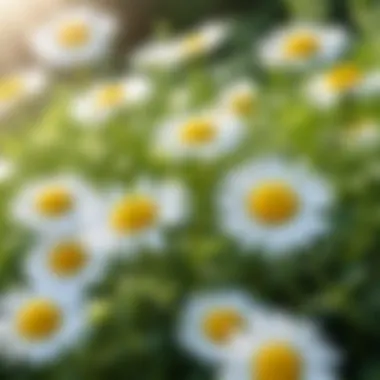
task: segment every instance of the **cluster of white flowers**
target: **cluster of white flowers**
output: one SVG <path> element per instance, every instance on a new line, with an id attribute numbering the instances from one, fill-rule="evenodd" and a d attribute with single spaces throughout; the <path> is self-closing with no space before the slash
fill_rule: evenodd
<path id="1" fill-rule="evenodd" d="M 178 340 L 182 347 L 198 359 L 214 366 L 217 373 L 217 378 L 223 380 L 263 380 L 338 379 L 337 371 L 341 358 L 339 353 L 326 339 L 315 324 L 308 320 L 293 317 L 276 310 L 269 309 L 260 302 L 252 299 L 248 294 L 237 290 L 229 290 L 194 294 L 187 302 L 182 313 L 178 330 Z"/>
<path id="2" fill-rule="evenodd" d="M 4 354 L 29 358 L 33 361 L 49 360 L 80 338 L 88 329 L 85 312 L 86 290 L 89 286 L 103 279 L 112 259 L 129 258 L 139 253 L 143 249 L 162 250 L 167 242 L 165 238 L 166 229 L 183 221 L 187 215 L 188 201 L 185 193 L 179 184 L 174 182 L 157 182 L 144 178 L 126 188 L 115 188 L 100 196 L 78 177 L 68 175 L 39 181 L 28 186 L 14 201 L 13 212 L 15 220 L 34 231 L 38 241 L 24 262 L 24 272 L 27 279 L 28 291 L 18 291 L 4 297 L 2 321 L 6 327 L 0 337 L 8 343 Z"/>
<path id="3" fill-rule="evenodd" d="M 111 261 L 134 258 L 144 250 L 163 251 L 168 244 L 167 230 L 183 225 L 192 214 L 193 192 L 177 179 L 159 180 L 143 176 L 127 185 L 100 191 L 77 175 L 66 174 L 42 179 L 28 184 L 14 200 L 12 211 L 15 221 L 34 231 L 37 241 L 25 260 L 24 272 L 27 279 L 27 290 L 12 291 L 1 298 L 0 331 L 1 353 L 10 358 L 20 358 L 40 362 L 52 359 L 85 337 L 89 326 L 85 312 L 86 289 L 106 276 Z M 313 324 L 269 309 L 239 291 L 195 295 L 184 308 L 178 333 L 180 344 L 201 359 L 219 363 L 221 380 L 332 380 L 337 378 L 338 356 Z M 334 205 L 335 192 L 330 182 L 303 162 L 286 160 L 278 154 L 251 158 L 234 168 L 221 179 L 214 199 L 218 229 L 241 249 L 242 254 L 260 254 L 275 258 L 307 248 L 330 231 L 329 215 Z M 380 75 L 374 70 L 366 71 L 341 59 L 348 50 L 348 34 L 340 28 L 314 24 L 298 24 L 284 27 L 271 33 L 255 51 L 255 57 L 265 68 L 284 72 L 306 70 L 311 73 L 303 88 L 310 103 L 318 107 L 331 107 L 346 97 L 377 94 L 380 90 Z M 133 53 L 131 60 L 134 73 L 125 77 L 102 80 L 72 100 L 69 107 L 72 118 L 86 129 L 104 127 L 114 115 L 127 108 L 145 105 L 155 93 L 154 80 L 149 77 L 149 70 L 171 70 L 216 50 L 228 37 L 231 25 L 225 22 L 210 22 L 178 37 L 149 43 Z M 155 155 L 177 163 L 187 160 L 212 161 L 237 151 L 247 133 L 247 120 L 254 114 L 260 93 L 260 85 L 249 79 L 240 78 L 223 90 L 213 106 L 173 115 L 156 128 L 151 143 L 151 150 Z M 62 14 L 41 28 L 30 41 L 42 64 L 61 69 L 80 67 L 98 62 L 108 54 L 116 28 L 115 22 L 103 14 L 88 8 L 78 8 Z M 25 98 L 43 92 L 48 78 L 37 71 L 14 74 L 0 79 L 0 113 L 11 110 Z M 372 142 L 377 134 L 376 126 L 367 122 L 349 140 Z"/>

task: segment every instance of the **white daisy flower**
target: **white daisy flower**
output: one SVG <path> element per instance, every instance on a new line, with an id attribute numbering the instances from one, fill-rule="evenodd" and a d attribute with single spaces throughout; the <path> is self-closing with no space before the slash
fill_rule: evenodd
<path id="1" fill-rule="evenodd" d="M 346 147 L 353 150 L 360 149 L 371 149 L 379 146 L 380 142 L 380 126 L 375 122 L 371 120 L 367 120 L 355 124 L 348 127 L 342 134 L 342 144 Z"/>
<path id="2" fill-rule="evenodd" d="M 8 181 L 15 174 L 16 170 L 16 166 L 14 162 L 10 160 L 0 156 L 0 183 L 3 183 Z"/>
<path id="3" fill-rule="evenodd" d="M 46 89 L 47 83 L 47 76 L 41 71 L 31 69 L 18 72 L 14 72 L 0 77 L 0 117 L 6 116 L 14 111 L 17 106 L 32 98 L 39 96 Z"/>
<path id="4" fill-rule="evenodd" d="M 192 296 L 187 302 L 181 314 L 178 329 L 178 339 L 182 347 L 201 360 L 215 363 L 222 361 L 225 357 L 229 345 L 236 334 L 250 332 L 255 323 L 256 316 L 260 308 L 254 304 L 249 296 L 243 292 L 231 290 L 224 291 L 199 293 Z"/>
<path id="5" fill-rule="evenodd" d="M 305 166 L 300 164 L 288 164 L 276 158 L 267 158 L 252 162 L 237 169 L 228 175 L 222 186 L 219 201 L 219 218 L 221 227 L 227 235 L 231 236 L 247 249 L 255 247 L 266 250 L 270 254 L 278 255 L 296 248 L 300 248 L 310 243 L 329 228 L 325 213 L 331 205 L 333 197 L 332 191 L 328 183 L 322 178 Z"/>
<path id="6" fill-rule="evenodd" d="M 156 143 L 156 150 L 166 156 L 176 158 L 190 158 L 213 159 L 228 153 L 234 149 L 242 139 L 244 132 L 244 127 L 240 121 L 232 115 L 225 112 L 220 112 L 213 110 L 193 114 L 176 118 L 165 123 L 158 132 Z"/>
<path id="7" fill-rule="evenodd" d="M 79 299 L 70 299 L 63 293 L 57 298 L 39 291 L 20 291 L 7 294 L 0 299 L 0 339 L 1 345 L 0 354 L 12 361 L 24 360 L 36 365 L 52 361 L 69 348 L 79 343 L 85 336 L 87 332 L 86 310 Z"/>
<path id="8" fill-rule="evenodd" d="M 229 353 L 222 365 L 218 379 L 223 380 L 334 380 L 339 380 L 338 367 L 340 363 L 340 355 L 322 335 L 315 324 L 304 320 L 298 320 L 282 315 L 272 315 L 259 321 L 251 335 L 243 335 L 231 344 Z"/>
<path id="9" fill-rule="evenodd" d="M 73 296 L 83 291 L 88 286 L 103 279 L 107 270 L 108 258 L 103 252 L 85 242 L 80 234 L 63 234 L 53 238 L 45 237 L 40 241 L 39 245 L 34 248 L 27 257 L 24 266 L 27 277 L 33 285 L 33 289 L 39 289 L 57 297 L 61 294 L 73 294 Z"/>
<path id="10" fill-rule="evenodd" d="M 86 239 L 92 245 L 104 250 L 116 252 L 122 250 L 127 257 L 144 248 L 159 250 L 165 247 L 165 230 L 179 224 L 185 220 L 189 210 L 189 202 L 186 191 L 178 182 L 170 181 L 159 183 L 145 178 L 138 181 L 128 189 L 118 189 L 110 192 L 106 195 L 92 226 L 86 235 Z"/>
<path id="11" fill-rule="evenodd" d="M 175 38 L 167 40 L 150 42 L 135 51 L 131 59 L 133 67 L 138 70 L 141 69 L 166 70 L 175 69 L 178 65 L 183 64 L 194 59 L 211 53 L 218 49 L 225 41 L 229 33 L 230 26 L 228 23 L 220 21 L 214 21 L 205 23 Z"/>
<path id="12" fill-rule="evenodd" d="M 97 202 L 96 196 L 82 180 L 72 175 L 65 175 L 43 179 L 27 185 L 19 194 L 14 201 L 12 210 L 14 218 L 19 222 L 36 231 L 55 235 L 66 232 L 76 231 L 84 226 L 87 220 L 91 220 L 91 216 L 96 208 Z"/>
<path id="13" fill-rule="evenodd" d="M 320 107 L 325 108 L 332 107 L 348 96 L 353 97 L 364 97 L 380 95 L 380 72 L 376 71 L 365 73 L 353 63 L 342 63 L 313 77 L 306 86 L 306 93 L 311 102 Z"/>
<path id="14" fill-rule="evenodd" d="M 289 26 L 280 28 L 272 32 L 264 39 L 259 47 L 259 55 L 261 60 L 264 65 L 274 68 L 294 68 L 298 69 L 308 67 L 319 63 L 330 62 L 336 59 L 341 55 L 348 45 L 348 38 L 346 32 L 342 29 L 338 27 L 333 27 L 314 24 L 295 24 Z"/>
<path id="15" fill-rule="evenodd" d="M 172 39 L 169 40 L 158 40 L 149 42 L 138 48 L 133 52 L 131 57 L 128 56 L 135 71 L 144 70 L 150 70 L 161 71 L 175 69 L 182 59 L 177 45 Z"/>
<path id="16" fill-rule="evenodd" d="M 175 43 L 180 59 L 180 61 L 185 62 L 211 53 L 218 49 L 226 40 L 230 31 L 230 27 L 229 23 L 222 21 L 209 21 L 183 34 L 177 38 Z"/>
<path id="17" fill-rule="evenodd" d="M 128 108 L 137 106 L 146 103 L 149 99 L 152 93 L 152 84 L 148 78 L 139 76 L 118 80 L 102 82 L 96 85 L 86 93 L 79 96 L 75 100 L 72 105 L 72 116 L 81 123 L 85 125 L 93 126 L 102 124 L 112 116 L 124 108 Z"/>
<path id="18" fill-rule="evenodd" d="M 110 49 L 112 40 L 116 30 L 115 20 L 108 15 L 98 10 L 87 7 L 75 7 L 62 12 L 55 18 L 40 27 L 32 37 L 31 43 L 32 48 L 39 57 L 48 64 L 58 68 L 70 68 L 76 66 L 81 66 L 96 62 L 105 57 Z"/>
<path id="19" fill-rule="evenodd" d="M 244 118 L 252 114 L 255 109 L 258 96 L 258 89 L 255 83 L 251 83 L 248 79 L 245 80 L 243 79 L 229 85 L 222 93 L 220 101 L 220 108 L 227 111 L 232 113 L 235 116 L 239 118 Z"/>

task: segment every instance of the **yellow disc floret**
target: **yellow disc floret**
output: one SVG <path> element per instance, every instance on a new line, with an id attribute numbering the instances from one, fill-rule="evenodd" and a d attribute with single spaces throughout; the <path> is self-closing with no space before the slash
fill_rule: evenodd
<path id="1" fill-rule="evenodd" d="M 253 188 L 249 193 L 247 197 L 247 202 L 248 212 L 252 218 L 256 219 L 263 224 L 272 225 L 276 225 L 288 222 L 290 220 L 295 216 L 299 208 L 299 197 L 293 188 L 287 184 L 280 181 L 267 181 Z"/>
<path id="2" fill-rule="evenodd" d="M 21 96 L 24 90 L 24 83 L 22 79 L 18 77 L 14 76 L 10 77 L 5 77 L 0 79 L 0 102 L 4 102 L 16 100 Z"/>
<path id="3" fill-rule="evenodd" d="M 358 67 L 353 64 L 349 63 L 345 63 L 338 66 L 334 68 L 328 73 L 326 77 L 327 85 L 333 90 L 337 92 L 343 92 L 348 91 L 354 88 L 359 84 L 362 78 L 362 74 L 358 68 Z"/>
<path id="4" fill-rule="evenodd" d="M 273 342 L 264 345 L 252 359 L 252 379 L 259 380 L 301 380 L 302 372 L 302 360 L 299 352 L 290 345 L 282 343 Z"/>
<path id="5" fill-rule="evenodd" d="M 23 338 L 32 341 L 39 341 L 51 338 L 59 329 L 62 323 L 62 313 L 60 308 L 52 301 L 45 299 L 35 299 L 27 302 L 19 309 L 16 315 L 16 330 Z"/>
<path id="6" fill-rule="evenodd" d="M 136 194 L 127 196 L 115 205 L 111 211 L 110 219 L 111 227 L 119 233 L 135 233 L 152 226 L 156 220 L 158 215 L 158 206 L 154 200 L 146 196 Z"/>
<path id="7" fill-rule="evenodd" d="M 231 109 L 233 113 L 239 116 L 246 116 L 252 113 L 252 112 L 254 108 L 254 100 L 253 96 L 250 92 L 246 91 L 247 92 L 241 92 L 234 94 L 231 99 Z"/>
<path id="8" fill-rule="evenodd" d="M 187 55 L 191 56 L 195 56 L 200 54 L 204 52 L 205 51 L 207 42 L 205 38 L 202 34 L 195 33 L 188 36 L 183 40 L 182 45 L 183 50 Z"/>
<path id="9" fill-rule="evenodd" d="M 99 90 L 96 97 L 96 104 L 102 108 L 110 108 L 118 106 L 123 102 L 125 95 L 125 91 L 122 85 L 118 84 L 112 84 L 105 86 Z"/>
<path id="10" fill-rule="evenodd" d="M 72 195 L 69 190 L 63 187 L 57 186 L 51 186 L 41 191 L 36 195 L 35 200 L 35 206 L 38 212 L 44 216 L 53 217 L 58 217 L 63 215 L 71 211 L 74 205 L 74 200 Z"/>
<path id="11" fill-rule="evenodd" d="M 215 125 L 211 121 L 204 119 L 195 119 L 189 121 L 183 125 L 180 131 L 180 139 L 183 144 L 191 146 L 197 146 L 205 144 L 211 142 L 215 139 L 217 132 Z"/>
<path id="12" fill-rule="evenodd" d="M 306 59 L 314 56 L 318 52 L 320 48 L 320 44 L 318 39 L 315 35 L 306 33 L 302 34 L 295 34 L 289 37 L 285 42 L 284 49 L 284 53 L 286 57 L 296 59 Z"/>
<path id="13" fill-rule="evenodd" d="M 88 257 L 84 248 L 82 245 L 76 242 L 62 242 L 55 246 L 50 252 L 48 258 L 48 264 L 50 269 L 56 274 L 63 277 L 72 276 L 76 274 L 82 270 L 85 266 L 87 262 Z"/>
<path id="14" fill-rule="evenodd" d="M 244 324 L 244 320 L 242 316 L 235 310 L 231 308 L 221 308 L 208 312 L 205 316 L 203 320 L 202 326 L 205 336 L 213 342 L 217 344 L 222 344 L 226 343 L 233 333 L 242 328 Z"/>
<path id="15" fill-rule="evenodd" d="M 78 21 L 74 21 L 66 23 L 59 28 L 57 38 L 60 45 L 66 48 L 78 48 L 83 46 L 87 44 L 90 39 L 90 31 L 89 27 L 85 23 Z"/>

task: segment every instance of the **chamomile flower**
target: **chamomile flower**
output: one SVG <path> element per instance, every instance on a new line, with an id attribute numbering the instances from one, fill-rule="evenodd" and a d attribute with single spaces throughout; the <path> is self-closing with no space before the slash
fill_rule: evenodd
<path id="1" fill-rule="evenodd" d="M 184 33 L 177 37 L 165 40 L 160 40 L 149 42 L 134 52 L 131 59 L 133 67 L 137 70 L 142 68 L 144 69 L 163 70 L 174 69 L 180 65 L 185 64 L 194 59 L 210 54 L 216 50 L 224 43 L 228 36 L 230 28 L 228 23 L 220 21 L 206 22 L 190 31 Z"/>
<path id="2" fill-rule="evenodd" d="M 151 41 L 136 49 L 132 54 L 130 59 L 133 67 L 136 71 L 142 70 L 165 71 L 173 69 L 180 63 L 181 57 L 177 44 L 171 39 L 167 40 L 163 40 Z"/>
<path id="3" fill-rule="evenodd" d="M 229 23 L 221 21 L 209 21 L 183 34 L 176 39 L 176 47 L 181 61 L 186 62 L 212 53 L 220 47 L 226 40 L 230 31 L 230 27 Z"/>
<path id="4" fill-rule="evenodd" d="M 64 232 L 75 231 L 80 228 L 85 224 L 87 219 L 91 219 L 92 212 L 96 209 L 96 196 L 82 180 L 72 175 L 63 175 L 37 181 L 26 185 L 25 189 L 21 190 L 14 200 L 13 207 L 13 216 L 17 221 L 38 232 L 56 235 Z"/>
<path id="5" fill-rule="evenodd" d="M 245 118 L 253 113 L 255 110 L 258 94 L 258 90 L 256 84 L 252 83 L 248 80 L 241 80 L 229 85 L 222 93 L 220 101 L 221 105 L 221 109 L 227 110 L 237 117 L 240 118 Z"/>
<path id="6" fill-rule="evenodd" d="M 337 65 L 321 73 L 314 76 L 306 86 L 306 91 L 311 103 L 323 108 L 327 108 L 333 106 L 346 97 L 364 97 L 380 95 L 380 73 L 377 71 L 365 72 L 353 63 L 345 62 Z"/>
<path id="7" fill-rule="evenodd" d="M 47 77 L 43 72 L 36 70 L 23 70 L 25 71 L 15 72 L 0 77 L 0 117 L 6 116 L 14 111 L 17 106 L 31 99 L 40 95 L 45 89 L 47 85 Z"/>
<path id="8" fill-rule="evenodd" d="M 131 108 L 146 103 L 150 98 L 152 91 L 152 84 L 147 78 L 140 76 L 139 76 L 110 81 L 107 81 L 97 84 L 86 93 L 79 96 L 72 104 L 72 114 L 74 118 L 84 125 L 91 125 L 89 126 L 100 125 L 110 117 L 124 108 Z"/>
<path id="9" fill-rule="evenodd" d="M 371 149 L 379 146 L 380 142 L 380 126 L 376 122 L 369 120 L 365 120 L 350 126 L 343 131 L 342 136 L 342 144 L 350 150 L 354 150 Z"/>
<path id="10" fill-rule="evenodd" d="M 116 30 L 115 20 L 108 15 L 100 11 L 87 7 L 75 7 L 59 13 L 59 15 L 40 27 L 32 37 L 31 46 L 34 51 L 43 61 L 52 66 L 59 68 L 68 68 L 85 65 L 97 62 L 106 56 L 110 49 L 112 40 Z"/>
<path id="11" fill-rule="evenodd" d="M 347 47 L 348 41 L 346 32 L 340 28 L 313 24 L 296 24 L 280 28 L 272 32 L 263 40 L 259 49 L 259 53 L 262 63 L 266 66 L 274 68 L 294 68 L 298 69 L 303 68 L 320 63 L 330 62 L 338 58 Z"/>
<path id="12" fill-rule="evenodd" d="M 6 182 L 15 174 L 16 170 L 16 166 L 14 162 L 9 159 L 0 156 L 0 183 L 2 183 Z"/>
<path id="13" fill-rule="evenodd" d="M 165 231 L 169 228 L 181 224 L 187 216 L 189 209 L 189 202 L 186 191 L 177 181 L 169 181 L 159 183 L 146 178 L 142 178 L 128 189 L 119 189 L 111 191 L 105 195 L 101 206 L 92 226 L 86 235 L 86 239 L 93 245 L 108 251 L 120 252 L 128 257 L 145 248 L 157 251 L 165 247 Z"/>
<path id="14" fill-rule="evenodd" d="M 189 158 L 212 159 L 222 156 L 233 150 L 241 140 L 244 134 L 244 127 L 240 121 L 232 115 L 226 112 L 219 112 L 215 110 L 195 113 L 190 115 L 180 117 L 167 121 L 161 128 L 158 133 L 155 147 L 157 151 L 171 158 Z"/>
<path id="15" fill-rule="evenodd" d="M 86 317 L 86 311 L 79 299 L 65 297 L 64 293 L 58 298 L 40 291 L 19 291 L 7 294 L 2 297 L 0 303 L 1 314 L 0 319 L 1 328 L 0 333 L 1 350 L 0 354 L 12 361 L 27 361 L 33 364 L 40 364 L 52 361 L 85 338 L 88 329 Z"/>
<path id="16" fill-rule="evenodd" d="M 84 291 L 89 285 L 102 280 L 105 276 L 108 262 L 107 257 L 104 253 L 84 241 L 81 235 L 77 234 L 63 234 L 53 237 L 44 237 L 36 247 L 29 253 L 24 264 L 26 276 L 33 285 L 33 288 L 44 290 L 55 297 L 61 294 L 71 294 L 74 296 L 79 293 Z"/>
<path id="17" fill-rule="evenodd" d="M 258 248 L 263 249 L 269 254 L 278 255 L 296 248 L 300 248 L 309 244 L 328 229 L 328 224 L 325 214 L 331 206 L 333 195 L 330 185 L 321 177 L 302 164 L 293 164 L 287 163 L 277 158 L 270 157 L 255 161 L 236 169 L 228 175 L 223 184 L 219 198 L 219 218 L 221 227 L 227 235 L 231 236 L 241 245 L 246 248 Z"/>
<path id="18" fill-rule="evenodd" d="M 229 353 L 222 365 L 218 379 L 223 380 L 331 380 L 339 380 L 338 367 L 340 363 L 340 354 L 321 333 L 316 325 L 309 321 L 295 319 L 282 315 L 271 315 L 260 320 L 251 334 L 242 335 L 231 344 Z"/>
<path id="19" fill-rule="evenodd" d="M 193 295 L 187 302 L 181 314 L 178 330 L 178 340 L 183 347 L 193 355 L 204 361 L 217 362 L 224 359 L 229 345 L 237 334 L 245 333 L 249 333 L 256 322 L 255 317 L 258 312 L 259 308 L 251 299 L 248 295 L 242 292 L 233 290 L 199 293 Z"/>

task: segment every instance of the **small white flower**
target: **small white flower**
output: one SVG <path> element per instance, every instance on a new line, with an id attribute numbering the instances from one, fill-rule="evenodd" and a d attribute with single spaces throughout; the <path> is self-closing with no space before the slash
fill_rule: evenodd
<path id="1" fill-rule="evenodd" d="M 0 183 L 3 183 L 8 181 L 14 174 L 16 170 L 16 166 L 15 163 L 10 160 L 3 157 L 0 157 Z"/>
<path id="2" fill-rule="evenodd" d="M 276 68 L 294 68 L 298 69 L 308 67 L 319 63 L 330 62 L 338 58 L 346 48 L 348 43 L 347 33 L 342 29 L 337 27 L 332 27 L 315 24 L 296 24 L 280 28 L 274 31 L 263 40 L 259 48 L 259 55 L 262 62 L 265 66 Z"/>
<path id="3" fill-rule="evenodd" d="M 34 288 L 58 297 L 62 294 L 71 294 L 75 297 L 86 289 L 86 287 L 102 280 L 107 272 L 108 258 L 102 251 L 84 241 L 80 233 L 75 234 L 62 234 L 52 238 L 44 237 L 34 249 L 29 253 L 24 264 L 25 272 L 27 277 Z"/>
<path id="4" fill-rule="evenodd" d="M 70 348 L 79 343 L 87 333 L 85 308 L 80 300 L 66 297 L 64 293 L 57 298 L 40 291 L 20 291 L 8 293 L 2 297 L 0 303 L 0 339 L 1 345 L 0 354 L 11 361 L 28 361 L 33 364 L 40 364 L 53 361 Z"/>
<path id="5" fill-rule="evenodd" d="M 380 126 L 374 121 L 369 120 L 367 121 L 363 121 L 350 126 L 342 132 L 342 144 L 346 147 L 353 150 L 360 149 L 369 149 L 374 148 L 379 146 L 380 142 Z"/>
<path id="6" fill-rule="evenodd" d="M 128 189 L 117 189 L 106 194 L 91 227 L 86 235 L 86 240 L 93 246 L 116 253 L 120 252 L 127 257 L 139 252 L 140 249 L 146 248 L 156 250 L 160 250 L 165 247 L 165 231 L 170 227 L 176 226 L 186 219 L 189 209 L 189 202 L 186 191 L 178 182 L 170 181 L 160 183 L 144 178 L 138 181 Z"/>
<path id="7" fill-rule="evenodd" d="M 244 126 L 237 118 L 230 114 L 213 110 L 193 114 L 176 118 L 165 123 L 158 132 L 155 149 L 162 154 L 169 157 L 178 158 L 189 158 L 212 159 L 222 156 L 233 150 L 242 139 L 244 132 Z"/>
<path id="8" fill-rule="evenodd" d="M 338 352 L 325 338 L 320 332 L 317 326 L 308 321 L 295 319 L 284 315 L 272 314 L 263 319 L 259 320 L 252 334 L 244 335 L 234 341 L 229 348 L 229 353 L 222 365 L 220 374 L 217 378 L 221 380 L 265 380 L 269 379 L 316 380 L 339 380 L 338 367 L 340 363 L 340 356 Z"/>
<path id="9" fill-rule="evenodd" d="M 41 71 L 31 69 L 18 72 L 14 72 L 0 77 L 0 117 L 6 116 L 14 111 L 17 106 L 31 99 L 40 95 L 46 89 L 47 83 L 47 76 Z"/>
<path id="10" fill-rule="evenodd" d="M 239 118 L 244 118 L 250 115 L 254 112 L 256 105 L 258 94 L 258 89 L 256 84 L 251 82 L 247 79 L 243 79 L 231 84 L 223 90 L 220 99 L 220 109 L 231 113 L 235 116 Z"/>
<path id="11" fill-rule="evenodd" d="M 170 40 L 156 41 L 149 42 L 134 51 L 131 57 L 131 63 L 135 71 L 144 70 L 158 70 L 160 71 L 174 69 L 180 62 L 181 57 L 177 46 L 171 38 Z"/>
<path id="12" fill-rule="evenodd" d="M 380 95 L 380 74 L 378 71 L 368 72 L 364 72 L 358 68 L 354 63 L 343 63 L 312 77 L 306 87 L 306 92 L 310 102 L 321 108 L 326 108 L 334 106 L 346 97 L 364 97 Z"/>
<path id="13" fill-rule="evenodd" d="M 211 53 L 218 49 L 226 40 L 230 31 L 230 27 L 229 23 L 221 21 L 209 21 L 183 34 L 176 39 L 176 45 L 181 62 L 185 62 Z"/>
<path id="14" fill-rule="evenodd" d="M 108 15 L 98 10 L 86 7 L 76 7 L 62 12 L 55 18 L 40 27 L 32 37 L 31 43 L 32 48 L 39 57 L 48 64 L 58 68 L 70 68 L 76 66 L 81 66 L 96 62 L 105 57 L 109 51 L 111 46 L 111 42 L 116 30 L 116 26 L 115 21 Z"/>
<path id="15" fill-rule="evenodd" d="M 27 185 L 18 195 L 14 201 L 12 210 L 14 218 L 19 222 L 36 231 L 55 235 L 66 232 L 76 231 L 84 226 L 96 208 L 97 202 L 96 196 L 82 180 L 72 175 L 65 175 L 43 179 Z"/>
<path id="16" fill-rule="evenodd" d="M 136 70 L 143 68 L 144 69 L 167 70 L 174 69 L 179 65 L 184 64 L 194 59 L 210 54 L 219 48 L 228 37 L 230 26 L 227 22 L 217 21 L 210 21 L 199 26 L 190 31 L 184 33 L 177 37 L 167 40 L 150 42 L 135 51 L 132 57 L 132 64 Z"/>
<path id="17" fill-rule="evenodd" d="M 199 293 L 192 296 L 187 302 L 181 314 L 178 330 L 178 340 L 183 347 L 193 355 L 202 360 L 215 363 L 222 361 L 225 357 L 229 345 L 236 335 L 240 334 L 249 333 L 256 323 L 256 316 L 260 313 L 260 309 L 251 299 L 247 294 L 239 291 L 229 290 L 225 291 Z"/>
<path id="18" fill-rule="evenodd" d="M 327 231 L 329 225 L 325 214 L 329 209 L 332 203 L 333 194 L 329 184 L 322 178 L 302 164 L 290 164 L 271 157 L 249 163 L 231 172 L 223 183 L 219 198 L 219 218 L 222 229 L 242 246 L 246 248 L 259 248 L 265 250 L 265 253 L 277 255 L 308 245 L 316 238 Z"/>
<path id="19" fill-rule="evenodd" d="M 152 83 L 145 77 L 139 77 L 131 77 L 118 80 L 102 82 L 96 85 L 86 93 L 79 96 L 74 101 L 72 105 L 72 114 L 74 118 L 84 125 L 91 126 L 100 125 L 106 121 L 112 116 L 124 108 L 128 108 L 137 106 L 146 103 L 149 99 L 152 93 Z"/>

